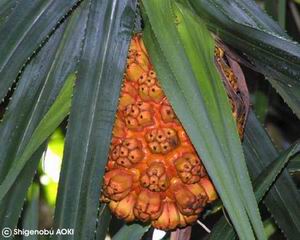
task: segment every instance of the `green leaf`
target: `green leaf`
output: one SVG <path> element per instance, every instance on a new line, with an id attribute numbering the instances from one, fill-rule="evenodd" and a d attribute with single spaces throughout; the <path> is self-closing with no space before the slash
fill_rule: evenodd
<path id="1" fill-rule="evenodd" d="M 198 24 L 194 20 L 194 16 L 190 15 L 182 7 L 181 11 L 182 17 L 186 16 L 186 26 L 180 30 L 181 23 L 178 24 L 178 30 L 187 54 L 192 65 L 193 70 L 198 79 L 199 85 L 199 89 L 204 89 L 200 94 L 204 97 L 204 101 L 208 103 L 206 109 L 211 109 L 207 112 L 210 116 L 217 112 L 221 112 L 225 118 L 232 119 L 231 110 L 227 104 L 227 112 L 223 109 L 226 109 L 226 105 L 222 105 L 222 101 L 226 101 L 227 96 L 225 95 L 225 91 L 220 89 L 221 82 L 217 72 L 213 67 L 212 70 L 206 72 L 201 70 L 210 65 L 213 66 L 213 56 L 214 42 L 207 31 L 207 37 L 203 36 L 205 32 L 199 34 L 198 38 L 196 38 L 197 34 L 193 34 L 192 29 L 200 30 Z M 231 152 L 231 156 L 227 159 L 227 163 L 231 165 L 234 170 L 236 179 L 241 184 L 236 186 L 241 188 L 238 194 L 244 195 L 243 196 L 244 205 L 250 221 L 258 238 L 263 240 L 264 236 L 260 234 L 262 229 L 262 225 L 259 221 L 260 216 L 259 214 L 257 205 L 254 199 L 254 196 L 249 176 L 247 170 L 243 155 L 241 152 L 241 146 L 240 149 L 237 134 L 230 134 L 230 130 L 236 133 L 236 124 L 231 124 L 231 129 L 229 124 L 223 119 L 219 117 L 219 119 L 215 118 L 214 121 L 216 132 L 220 140 L 221 144 L 228 144 L 227 151 Z M 210 81 L 215 84 L 209 85 L 202 82 L 209 81 L 209 78 L 219 80 L 219 87 L 216 82 Z M 204 50 L 207 46 L 210 39 L 210 55 L 206 56 Z M 217 106 L 214 110 L 210 103 L 215 98 L 217 98 Z M 203 57 L 201 58 L 194 54 L 195 50 L 200 53 L 203 50 L 202 56 L 206 57 L 206 62 Z M 207 89 L 212 89 L 215 87 L 214 92 L 207 94 Z M 229 127 L 229 131 L 225 131 L 223 130 Z M 219 97 L 223 92 L 223 98 Z M 222 131 L 224 135 L 219 135 Z M 230 138 L 235 138 L 236 138 L 230 141 Z M 211 116 L 212 120 L 215 116 Z M 225 148 L 222 153 L 225 153 Z M 244 164 L 239 164 L 240 161 Z M 190 25 L 187 24 L 189 20 Z M 208 58 L 211 61 L 207 61 Z"/>
<path id="2" fill-rule="evenodd" d="M 164 90 L 174 109 L 184 126 L 203 162 L 219 193 L 240 236 L 254 239 L 254 234 L 252 228 L 252 223 L 258 238 L 263 239 L 263 228 L 251 184 L 247 171 L 242 150 L 230 109 L 228 99 L 213 60 L 214 42 L 204 26 L 194 21 L 194 16 L 180 7 L 181 13 L 176 12 L 176 21 L 178 32 L 176 28 L 174 15 L 170 1 L 153 1 L 142 1 L 153 32 L 147 24 L 144 35 L 145 42 Z"/>
<path id="3" fill-rule="evenodd" d="M 55 228 L 74 228 L 76 233 L 72 236 L 54 236 L 54 239 L 93 239 L 95 234 L 101 185 L 109 150 L 113 125 L 128 51 L 134 21 L 136 4 L 136 0 L 121 0 L 105 1 L 91 0 L 89 7 L 89 16 L 82 56 L 79 64 L 78 79 L 74 92 L 64 152 L 55 217 Z"/>
<path id="4" fill-rule="evenodd" d="M 111 219 L 111 217 L 110 210 L 106 204 L 104 204 L 100 207 L 99 212 L 98 221 L 97 225 L 96 236 L 96 240 L 104 240 L 106 237 Z"/>
<path id="5" fill-rule="evenodd" d="M 33 133 L 23 153 L 17 159 L 12 165 L 9 171 L 2 182 L 0 186 L 0 201 L 3 199 L 26 164 L 29 158 L 34 154 L 41 144 L 43 144 L 50 135 L 57 127 L 68 114 L 70 109 L 71 103 L 71 99 L 73 91 L 73 86 L 76 78 L 75 74 L 71 74 L 68 78 L 52 106 L 43 118 Z"/>
<path id="6" fill-rule="evenodd" d="M 0 126 L 0 156 L 0 176 L 1 184 L 7 174 L 10 170 L 13 164 L 17 160 L 16 152 L 21 153 L 28 143 L 33 132 L 49 107 L 53 103 L 47 100 L 47 95 L 42 95 L 46 99 L 36 104 L 39 97 L 38 93 L 44 84 L 43 78 L 47 75 L 48 70 L 53 59 L 53 52 L 51 55 L 50 49 L 55 49 L 62 34 L 57 34 L 41 52 L 26 70 L 14 93 L 13 97 L 5 114 L 3 121 Z M 7 227 L 14 228 L 17 224 L 18 220 L 23 204 L 27 190 L 32 180 L 46 145 L 42 145 L 38 150 L 27 162 L 23 169 L 5 197 L 0 202 L 0 228 Z M 39 65 L 40 61 L 45 63 L 43 69 Z M 34 104 L 37 111 L 31 111 Z M 54 97 L 57 93 L 54 92 L 50 94 Z"/>
<path id="7" fill-rule="evenodd" d="M 266 0 L 265 3 L 265 8 L 266 12 L 276 20 L 277 20 L 282 28 L 285 28 L 286 16 L 286 0 L 277 0 L 274 4 L 274 0 Z"/>
<path id="8" fill-rule="evenodd" d="M 226 240 L 231 240 L 236 239 L 236 235 L 232 227 L 228 222 L 224 216 L 222 216 L 214 226 L 211 230 L 211 232 L 208 236 L 207 239 L 212 240 L 217 240 L 221 239 Z"/>
<path id="9" fill-rule="evenodd" d="M 296 155 L 289 163 L 288 166 L 287 166 L 290 173 L 296 172 L 300 172 L 300 154 Z"/>
<path id="10" fill-rule="evenodd" d="M 246 0 L 223 1 L 217 0 L 206 1 L 196 0 L 188 0 L 200 18 L 204 19 L 207 23 L 210 29 L 223 40 L 245 54 L 254 65 L 257 70 L 265 75 L 272 85 L 278 92 L 298 117 L 300 119 L 300 49 L 299 44 L 291 41 L 282 28 L 269 17 L 256 5 L 254 1 Z"/>
<path id="11" fill-rule="evenodd" d="M 275 159 L 266 167 L 261 171 L 260 175 L 256 176 L 254 182 L 255 196 L 257 201 L 260 202 L 266 193 L 290 158 L 294 156 L 298 152 L 300 151 L 300 142 L 292 146 L 288 149 L 282 153 Z M 235 239 L 235 233 L 232 227 L 227 222 L 225 217 L 223 216 L 215 225 L 210 235 L 209 234 L 209 239 L 220 239 L 222 236 L 222 239 Z"/>
<path id="12" fill-rule="evenodd" d="M 286 9 L 287 1 L 285 0 L 278 0 L 278 21 L 281 27 L 284 29 L 286 24 L 286 17 L 287 7 Z"/>
<path id="13" fill-rule="evenodd" d="M 0 15 L 1 17 L 5 15 L 6 15 L 6 16 L 10 14 L 8 14 L 18 2 L 17 0 L 4 0 L 0 1 Z"/>
<path id="14" fill-rule="evenodd" d="M 15 7 L 16 7 L 19 2 L 20 1 L 14 0 L 3 0 L 1 1 L 0 2 L 0 26 L 5 23 L 8 17 L 12 12 Z"/>
<path id="15" fill-rule="evenodd" d="M 138 223 L 134 224 L 126 224 L 113 236 L 112 240 L 129 240 L 127 239 L 134 240 L 140 240 L 147 231 L 149 230 L 150 226 L 151 225 L 148 225 L 144 226 Z"/>
<path id="16" fill-rule="evenodd" d="M 26 68 L 18 84 L 0 127 L 0 163 L 0 180 L 2 181 L 10 169 L 13 163 L 18 159 L 28 143 L 34 131 L 43 117 L 50 108 L 62 87 L 67 77 L 71 72 L 75 72 L 76 65 L 81 51 L 81 44 L 84 32 L 87 15 L 86 13 L 78 9 L 73 14 L 65 24 L 51 37 L 49 41 Z M 31 182 L 39 161 L 46 145 L 42 145 L 38 151 L 34 156 L 27 160 L 26 166 L 21 172 L 5 198 L 0 203 L 0 227 L 9 227 L 14 228 L 17 223 L 21 210 L 27 189 Z"/>
<path id="17" fill-rule="evenodd" d="M 299 144 L 295 144 L 288 149 L 282 153 L 281 153 L 279 157 L 266 167 L 257 177 L 254 182 L 254 186 L 255 194 L 257 201 L 260 202 L 264 196 L 266 192 L 270 187 L 286 164 L 290 158 L 300 151 L 300 144 L 298 143 Z"/>
<path id="18" fill-rule="evenodd" d="M 22 66 L 32 55 L 35 50 L 39 48 L 41 43 L 46 40 L 48 36 L 52 33 L 54 29 L 60 25 L 60 21 L 72 8 L 76 4 L 77 0 L 62 0 L 58 1 L 20 1 L 9 15 L 5 23 L 0 24 L 0 43 L 1 41 L 0 50 L 1 54 L 0 59 L 0 100 L 5 96 L 8 89 L 16 78 Z"/>
<path id="19" fill-rule="evenodd" d="M 265 122 L 265 119 L 267 115 L 269 100 L 268 95 L 266 95 L 263 91 L 259 90 L 257 90 L 254 92 L 254 96 L 255 100 L 253 106 L 255 113 L 258 118 L 262 124 Z"/>
<path id="20" fill-rule="evenodd" d="M 300 234 L 300 215 L 298 214 L 300 211 L 300 195 L 287 169 L 284 169 L 270 189 L 264 200 L 266 206 L 272 215 L 278 225 L 288 239 L 297 239 Z M 261 174 L 262 170 L 272 162 L 278 155 L 278 153 L 268 135 L 255 117 L 254 113 L 250 113 L 247 122 L 244 140 L 244 150 L 249 170 L 253 178 L 255 178 Z"/>
<path id="21" fill-rule="evenodd" d="M 28 204 L 25 211 L 24 216 L 22 223 L 22 228 L 28 230 L 36 230 L 38 229 L 39 221 L 39 195 L 40 191 L 39 190 L 39 186 L 36 184 L 32 184 L 31 188 L 29 190 Z M 23 240 L 38 240 L 38 236 L 36 235 L 31 235 L 27 237 L 23 236 Z"/>
<path id="22" fill-rule="evenodd" d="M 47 110 L 46 105 L 49 109 L 51 103 L 45 104 L 49 101 L 47 98 L 56 96 L 48 96 L 49 92 L 45 94 L 45 90 L 50 92 L 52 86 L 55 82 L 50 85 L 46 82 L 47 75 L 51 67 L 52 62 L 55 57 L 55 52 L 50 49 L 57 49 L 59 43 L 62 36 L 62 30 L 59 33 L 52 38 L 44 49 L 28 67 L 24 73 L 13 95 L 0 127 L 0 153 L 1 157 L 0 162 L 1 167 L 0 170 L 0 177 L 1 183 L 6 175 L 17 156 L 21 154 L 24 149 L 37 125 Z M 41 68 L 40 62 L 44 62 Z M 40 100 L 44 97 L 44 102 Z"/>

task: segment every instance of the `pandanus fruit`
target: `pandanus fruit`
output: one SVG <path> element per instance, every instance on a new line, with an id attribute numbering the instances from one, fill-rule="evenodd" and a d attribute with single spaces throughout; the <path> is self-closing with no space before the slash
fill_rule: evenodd
<path id="1" fill-rule="evenodd" d="M 201 160 L 180 122 L 177 118 L 161 87 L 141 38 L 137 33 L 132 39 L 128 56 L 127 65 L 117 111 L 116 116 L 108 161 L 104 178 L 101 200 L 107 203 L 114 214 L 118 217 L 128 222 L 138 220 L 151 223 L 155 228 L 167 230 L 183 227 L 196 221 L 199 215 L 207 204 L 217 199 L 217 194 Z M 216 46 L 215 57 L 216 63 L 227 84 L 234 93 L 238 92 L 237 80 L 233 72 L 224 59 L 224 51 Z M 232 94 L 228 94 L 234 116 L 236 120 L 238 132 L 242 137 L 245 114 L 241 115 L 240 111 L 241 105 L 234 98 Z"/>

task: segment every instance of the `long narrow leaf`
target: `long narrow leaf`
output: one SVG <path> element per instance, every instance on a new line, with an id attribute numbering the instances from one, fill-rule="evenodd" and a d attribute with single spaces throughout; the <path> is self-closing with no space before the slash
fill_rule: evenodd
<path id="1" fill-rule="evenodd" d="M 223 1 L 219 0 L 201 1 L 203 0 L 189 0 L 190 3 L 200 18 L 205 19 L 211 30 L 221 37 L 225 41 L 245 53 L 250 60 L 260 72 L 267 76 L 272 85 L 283 98 L 300 119 L 300 47 L 298 43 L 293 42 L 279 26 L 273 21 L 256 5 L 254 1 L 246 0 Z"/>
<path id="2" fill-rule="evenodd" d="M 288 149 L 282 153 L 281 153 L 279 157 L 266 167 L 257 177 L 254 182 L 255 195 L 258 202 L 260 202 L 264 196 L 266 192 L 270 187 L 286 164 L 289 159 L 293 156 L 300 151 L 300 145 L 299 143 L 292 146 Z"/>
<path id="3" fill-rule="evenodd" d="M 269 188 L 276 176 L 278 172 L 290 158 L 295 159 L 299 155 L 293 156 L 299 149 L 299 144 L 291 147 L 279 156 L 277 157 L 277 153 L 266 133 L 260 125 L 259 121 L 255 117 L 253 113 L 250 113 L 245 135 L 244 149 L 246 153 L 246 157 L 251 175 L 255 178 L 254 185 L 256 186 L 256 190 L 255 194 L 258 202 L 260 201 L 265 193 Z M 299 235 L 299 229 L 296 225 L 300 222 L 299 215 L 299 194 L 286 170 L 284 170 L 276 180 L 267 194 L 264 201 L 266 205 L 271 211 L 275 220 L 279 225 L 286 236 L 290 239 L 297 239 Z M 232 228 L 223 216 L 215 225 L 209 238 L 212 239 L 218 239 L 222 236 L 226 239 L 234 239 L 234 232 Z"/>
<path id="4" fill-rule="evenodd" d="M 12 98 L 0 127 L 0 185 L 16 160 L 16 150 L 23 151 L 31 136 L 34 130 L 52 102 L 46 101 L 47 97 L 44 94 L 45 102 L 39 101 L 39 111 L 32 112 L 32 107 L 37 101 L 39 97 L 38 93 L 42 88 L 44 83 L 44 79 L 48 72 L 52 61 L 54 57 L 54 53 L 51 49 L 56 49 L 61 37 L 61 30 L 50 40 L 43 50 L 38 54 L 36 58 L 28 67 L 25 71 L 22 79 L 16 89 Z M 7 227 L 14 228 L 17 224 L 18 220 L 23 204 L 27 190 L 32 180 L 45 147 L 43 144 L 38 150 L 30 159 L 14 183 L 9 189 L 7 194 L 0 202 L 0 227 Z M 40 62 L 45 62 L 42 68 Z"/>
<path id="5" fill-rule="evenodd" d="M 66 141 L 59 186 L 59 190 L 55 215 L 55 228 L 74 228 L 76 233 L 72 236 L 55 236 L 54 239 L 93 239 L 95 234 L 101 185 L 108 153 L 112 130 L 126 59 L 134 21 L 136 0 L 121 0 L 105 1 L 91 0 L 89 7 L 89 17 L 86 31 L 87 33 L 79 66 L 78 79 L 75 89 Z"/>
<path id="6" fill-rule="evenodd" d="M 277 20 L 280 25 L 283 29 L 285 28 L 286 18 L 287 8 L 286 10 L 287 1 L 285 0 L 277 0 L 276 4 L 275 5 L 273 0 L 266 0 L 264 4 L 266 12 L 276 20 Z"/>
<path id="7" fill-rule="evenodd" d="M 96 240 L 104 240 L 106 237 L 111 218 L 110 210 L 106 204 L 103 204 L 100 209 L 99 214 L 97 226 L 96 235 Z"/>
<path id="8" fill-rule="evenodd" d="M 145 43 L 149 51 L 156 70 L 158 73 L 159 77 L 168 97 L 181 121 L 184 121 L 180 117 L 180 109 L 182 109 L 185 117 L 187 119 L 192 116 L 192 112 L 187 114 L 185 114 L 187 104 L 183 96 L 179 96 L 181 95 L 181 91 L 178 85 L 172 81 L 175 77 L 170 69 L 168 64 L 159 50 L 159 45 L 156 41 L 155 37 L 151 33 L 147 33 L 147 31 L 144 32 Z M 198 130 L 195 127 L 197 124 L 192 118 L 188 120 L 193 123 L 189 125 L 194 127 L 194 133 L 196 134 Z M 231 185 L 227 185 L 225 180 L 219 184 L 225 191 L 227 186 L 231 187 Z M 173 90 L 170 89 L 169 91 L 173 92 L 174 95 L 168 95 L 168 90 L 164 84 L 168 86 L 172 86 Z M 222 174 L 219 170 L 218 172 L 219 175 Z M 230 176 L 229 174 L 226 174 L 225 177 Z M 233 188 L 232 190 L 233 194 L 235 194 Z M 179 109 L 176 109 L 176 104 Z M 223 167 L 221 163 L 221 168 Z M 226 169 L 226 166 L 223 168 Z M 191 134 L 188 135 L 191 136 Z M 216 174 L 217 170 L 215 173 Z"/>
<path id="9" fill-rule="evenodd" d="M 0 26 L 4 24 L 6 21 L 8 17 L 12 12 L 15 7 L 16 7 L 19 2 L 20 1 L 14 0 L 4 0 L 0 1 Z"/>
<path id="10" fill-rule="evenodd" d="M 135 240 L 140 240 L 147 231 L 149 230 L 150 226 L 148 225 L 144 226 L 140 224 L 136 223 L 137 224 L 132 224 L 128 225 L 126 224 L 113 236 L 112 240 L 128 240 L 126 239 Z"/>
<path id="11" fill-rule="evenodd" d="M 285 169 L 277 179 L 269 191 L 264 200 L 265 204 L 280 228 L 287 237 L 289 239 L 297 239 L 300 234 L 300 195 L 287 169 Z M 278 153 L 269 137 L 253 113 L 251 113 L 246 127 L 244 142 L 244 149 L 246 158 L 250 173 L 254 178 L 258 176 L 266 166 L 270 164 L 272 160 L 278 156 Z"/>
<path id="12" fill-rule="evenodd" d="M 49 98 L 48 94 L 51 92 L 51 85 L 47 87 L 47 83 L 46 79 L 52 63 L 55 57 L 55 53 L 52 49 L 56 50 L 62 37 L 63 29 L 61 29 L 48 43 L 43 50 L 29 66 L 24 73 L 23 77 L 20 81 L 13 95 L 0 127 L 0 156 L 1 154 L 0 163 L 0 177 L 1 183 L 6 175 L 15 159 L 24 149 L 37 125 L 47 110 L 46 108 L 46 100 L 43 105 L 41 102 L 42 97 Z M 50 92 L 46 94 L 42 94 L 45 90 Z M 50 104 L 48 102 L 48 109 Z M 10 141 L 6 142 L 8 138 Z M 56 83 L 52 83 L 53 86 Z"/>
<path id="13" fill-rule="evenodd" d="M 300 151 L 300 145 L 296 144 L 288 149 L 272 162 L 269 166 L 265 168 L 259 176 L 254 180 L 255 192 L 256 201 L 260 202 L 265 194 L 268 190 L 288 160 L 296 153 Z M 225 240 L 235 239 L 235 233 L 232 227 L 228 223 L 224 215 L 215 225 L 210 235 L 209 234 L 209 239 L 216 240 L 221 238 Z"/>
<path id="14" fill-rule="evenodd" d="M 280 156 L 273 160 L 271 164 L 270 164 L 255 178 L 254 183 L 255 193 L 256 199 L 259 203 L 275 180 L 278 175 L 291 157 L 295 154 L 300 151 L 300 143 L 293 145 L 287 150 L 280 154 Z M 210 235 L 209 234 L 209 239 L 218 240 L 222 235 L 222 239 L 234 239 L 235 233 L 232 227 L 228 223 L 225 217 L 222 217 L 215 225 Z"/>
<path id="15" fill-rule="evenodd" d="M 59 93 L 67 77 L 71 72 L 75 72 L 76 65 L 81 51 L 81 43 L 83 38 L 85 22 L 87 15 L 84 11 L 78 9 L 68 21 L 65 28 L 62 28 L 54 34 L 46 45 L 31 63 L 25 70 L 18 84 L 0 127 L 0 153 L 1 157 L 0 162 L 0 175 L 2 180 L 9 171 L 12 163 L 16 161 L 28 143 L 35 129 Z M 41 146 L 39 153 L 35 153 L 33 157 L 28 160 L 24 169 L 19 175 L 6 197 L 0 202 L 0 228 L 5 226 L 13 228 L 17 223 L 21 210 L 26 191 L 33 177 L 45 146 Z"/>
<path id="16" fill-rule="evenodd" d="M 8 89 L 16 78 L 22 66 L 39 46 L 44 39 L 45 41 L 47 37 L 59 23 L 67 13 L 76 4 L 77 0 L 66 0 L 54 1 L 56 0 L 42 1 L 20 1 L 9 16 L 9 17 L 3 25 L 0 24 L 0 50 L 1 54 L 0 59 L 0 100 L 4 97 Z"/>
<path id="17" fill-rule="evenodd" d="M 227 160 L 228 166 L 230 163 L 234 170 L 235 176 L 239 183 L 236 187 L 240 187 L 240 193 L 243 197 L 244 205 L 249 218 L 258 238 L 263 238 L 263 234 L 260 234 L 263 228 L 263 226 L 259 219 L 260 217 L 254 195 L 252 191 L 252 187 L 244 159 L 239 146 L 239 141 L 236 141 L 237 137 L 237 134 L 233 134 L 229 131 L 235 132 L 236 125 L 226 122 L 226 117 L 232 120 L 228 106 L 227 107 L 227 116 L 224 106 L 221 101 L 224 101 L 224 97 L 219 97 L 222 91 L 220 87 L 222 81 L 219 81 L 219 86 L 215 81 L 210 85 L 205 83 L 204 77 L 214 79 L 221 80 L 217 76 L 217 70 L 203 71 L 205 67 L 212 63 L 213 58 L 212 53 L 215 45 L 211 39 L 210 50 L 211 55 L 207 58 L 210 62 L 204 60 L 206 59 L 194 54 L 195 50 L 200 53 L 202 50 L 205 57 L 205 52 L 203 51 L 208 45 L 210 35 L 207 33 L 208 37 L 203 37 L 204 33 L 194 34 L 191 29 L 200 29 L 197 23 L 194 19 L 195 17 L 188 12 L 182 7 L 180 8 L 184 24 L 178 23 L 178 30 L 184 46 L 194 71 L 198 78 L 199 85 L 199 89 L 206 89 L 200 93 L 204 97 L 204 101 L 208 103 L 209 109 L 208 113 L 211 118 L 215 120 L 214 125 L 216 135 L 219 137 L 219 141 L 225 145 L 224 152 L 228 151 L 231 154 Z M 213 89 L 214 96 L 217 100 L 216 105 L 219 107 L 213 110 L 211 102 L 214 99 L 211 95 L 207 94 L 207 88 Z M 221 117 L 214 119 L 215 112 L 222 112 L 223 118 Z M 219 135 L 222 131 L 224 135 Z M 180 19 L 177 14 L 175 15 Z"/>
<path id="18" fill-rule="evenodd" d="M 38 229 L 39 221 L 39 196 L 40 190 L 39 192 L 39 187 L 37 184 L 33 184 L 30 189 L 28 200 L 29 200 L 28 203 L 24 216 L 22 223 L 22 225 L 23 229 L 30 230 L 36 230 Z M 38 236 L 36 235 L 32 235 L 28 236 L 23 236 L 23 240 L 38 240 Z"/>
<path id="19" fill-rule="evenodd" d="M 143 3 L 152 28 L 155 35 L 149 35 L 149 30 L 145 38 L 146 44 L 150 50 L 150 55 L 162 83 L 163 87 L 177 114 L 187 131 L 203 161 L 209 174 L 213 181 L 234 223 L 239 235 L 250 239 L 254 237 L 251 222 L 258 237 L 264 239 L 262 228 L 254 195 L 246 168 L 241 147 L 230 111 L 229 104 L 224 88 L 214 65 L 213 56 L 214 43 L 206 29 L 194 21 L 193 16 L 181 9 L 184 13 L 180 16 L 176 14 L 179 36 L 176 29 L 174 14 L 171 12 L 172 6 L 170 1 L 144 1 Z M 164 56 L 166 62 L 162 63 Z M 184 47 L 180 44 L 182 40 Z M 160 47 L 162 52 L 158 53 Z"/>
<path id="20" fill-rule="evenodd" d="M 73 73 L 67 80 L 54 103 L 46 114 L 41 121 L 33 133 L 29 142 L 24 151 L 18 159 L 13 164 L 0 186 L 0 201 L 3 199 L 26 164 L 29 158 L 34 154 L 41 144 L 43 144 L 50 135 L 58 126 L 68 114 L 70 110 L 73 87 L 76 77 Z"/>
<path id="21" fill-rule="evenodd" d="M 8 192 L 5 198 L 1 202 L 0 207 L 0 229 L 7 227 L 13 230 L 17 225 L 23 207 L 26 194 L 28 188 L 32 182 L 35 174 L 35 169 L 37 169 L 38 164 L 45 149 L 47 145 L 42 144 L 36 152 L 31 157 L 26 165 L 22 170 L 11 189 Z"/>
<path id="22" fill-rule="evenodd" d="M 292 159 L 287 167 L 290 173 L 296 172 L 300 172 L 300 154 L 299 154 Z"/>

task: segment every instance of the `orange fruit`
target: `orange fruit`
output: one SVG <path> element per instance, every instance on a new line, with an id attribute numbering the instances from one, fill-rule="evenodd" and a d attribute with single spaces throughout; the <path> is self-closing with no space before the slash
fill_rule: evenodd
<path id="1" fill-rule="evenodd" d="M 108 203 L 111 210 L 116 216 L 127 221 L 138 220 L 151 223 L 156 228 L 167 230 L 183 227 L 196 221 L 198 216 L 206 205 L 217 198 L 217 194 L 211 181 L 203 165 L 183 127 L 177 118 L 162 89 L 144 46 L 140 35 L 136 35 L 132 38 L 127 63 L 127 67 L 123 82 L 113 133 L 109 156 L 103 183 L 102 201 Z M 229 66 L 226 70 L 229 78 L 235 77 Z M 215 54 L 220 58 L 222 53 L 219 48 Z"/>

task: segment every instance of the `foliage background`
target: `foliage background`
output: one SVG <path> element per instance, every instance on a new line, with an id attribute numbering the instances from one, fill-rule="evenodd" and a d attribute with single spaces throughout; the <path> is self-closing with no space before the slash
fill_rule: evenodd
<path id="1" fill-rule="evenodd" d="M 26 11 L 21 8 L 22 1 L 11 1 L 1 0 L 0 5 L 0 50 L 2 56 L 9 56 L 0 58 L 1 74 L 0 95 L 3 99 L 0 108 L 2 122 L 0 132 L 1 136 L 0 145 L 0 177 L 1 183 L 12 165 L 20 170 L 17 180 L 8 191 L 8 195 L 0 200 L 0 228 L 6 226 L 17 226 L 30 229 L 49 229 L 53 227 L 68 226 L 77 228 L 76 239 L 103 239 L 106 235 L 119 239 L 126 239 L 126 233 L 132 239 L 141 237 L 149 228 L 133 225 L 124 227 L 122 222 L 113 217 L 107 235 L 106 231 L 111 217 L 104 205 L 98 208 L 99 184 L 104 168 L 106 157 L 114 113 L 111 109 L 115 108 L 118 98 L 118 94 L 111 94 L 110 88 L 119 90 L 131 30 L 135 13 L 135 1 L 124 1 L 124 4 L 105 4 L 101 1 L 69 1 L 27 2 Z M 295 88 L 286 96 L 280 84 L 272 80 L 266 82 L 264 75 L 244 65 L 243 67 L 251 97 L 252 109 L 271 137 L 277 149 L 265 139 L 271 146 L 263 145 L 258 155 L 270 154 L 274 160 L 280 152 L 289 148 L 300 136 L 299 103 L 299 89 Z M 296 1 L 280 0 L 265 0 L 257 3 L 286 30 L 293 40 L 300 42 L 300 17 L 299 6 Z M 259 205 L 266 233 L 269 239 L 283 239 L 288 234 L 294 233 L 295 239 L 300 231 L 299 226 L 283 229 L 278 228 L 276 218 L 271 212 L 274 199 L 270 197 Z M 217 202 L 206 211 L 201 219 L 209 228 L 217 227 L 216 222 L 224 221 L 221 203 Z M 254 115 L 250 114 L 252 121 L 248 128 L 244 143 L 250 143 L 263 139 L 264 134 Z M 300 164 L 299 157 L 294 157 L 283 173 L 291 176 L 296 190 L 299 195 L 300 179 Z M 30 142 L 41 121 L 49 110 L 51 105 L 55 123 L 47 122 L 48 132 L 42 129 L 40 134 L 43 144 L 35 144 Z M 201 239 L 208 235 L 201 227 L 196 225 L 193 230 L 191 239 Z M 38 146 L 30 155 L 30 161 L 22 163 L 22 158 L 26 149 L 26 145 Z M 264 65 L 259 61 L 256 66 L 260 72 L 282 77 L 281 73 L 266 68 L 263 72 Z M 292 211 L 300 207 L 295 204 L 295 199 L 282 199 Z M 235 47 L 235 38 L 224 34 L 224 40 Z M 152 238 L 153 228 L 142 237 L 147 240 Z M 58 192 L 59 174 L 61 167 L 63 172 L 60 178 L 62 183 Z M 214 31 L 218 25 L 217 20 L 215 24 L 209 25 L 210 30 Z M 117 44 L 113 40 L 121 32 L 121 40 Z M 255 156 L 248 147 L 244 155 Z M 32 22 L 36 15 L 43 13 L 37 22 Z M 77 79 L 73 94 L 70 86 L 74 84 L 75 76 Z M 253 158 L 254 163 L 249 166 L 258 166 L 258 160 Z M 115 76 L 110 81 L 105 81 L 109 75 Z M 217 234 L 223 234 L 221 229 L 213 231 Z M 237 43 L 237 53 L 243 52 Z M 70 110 L 72 100 L 71 115 L 65 119 Z M 294 212 L 294 220 L 300 217 Z M 106 53 L 106 49 L 111 49 L 111 54 Z M 290 186 L 283 181 L 283 187 Z M 285 208 L 277 217 L 286 212 Z M 297 86 L 298 76 L 294 78 Z M 273 208 L 278 208 L 275 201 Z M 294 222 L 285 224 L 293 226 Z M 99 13 L 100 9 L 107 14 Z M 64 85 L 66 92 L 61 91 Z M 70 200 L 75 204 L 69 205 Z M 266 207 L 268 200 L 270 204 Z"/>

